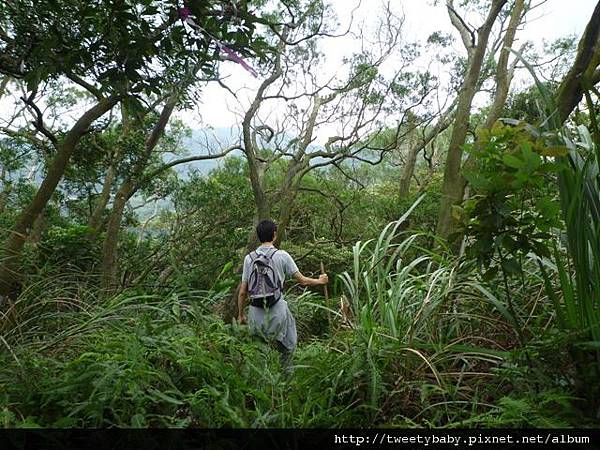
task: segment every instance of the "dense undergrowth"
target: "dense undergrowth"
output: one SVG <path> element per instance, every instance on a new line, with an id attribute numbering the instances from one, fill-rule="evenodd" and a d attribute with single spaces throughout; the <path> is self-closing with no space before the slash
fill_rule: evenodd
<path id="1" fill-rule="evenodd" d="M 224 324 L 217 311 L 226 294 L 213 291 L 165 291 L 148 294 L 130 291 L 108 296 L 78 274 L 42 278 L 29 286 L 7 312 L 1 329 L 0 420 L 4 427 L 321 427 L 392 426 L 479 427 L 518 426 L 553 427 L 593 424 L 584 402 L 577 395 L 579 381 L 563 342 L 569 338 L 548 326 L 552 322 L 551 303 L 543 293 L 543 278 L 533 275 L 515 289 L 521 300 L 518 312 L 527 346 L 520 347 L 511 316 L 491 287 L 480 281 L 473 270 L 454 259 L 430 252 L 414 259 L 408 254 L 419 236 L 398 234 L 399 221 L 387 227 L 377 241 L 358 242 L 354 248 L 354 269 L 344 276 L 343 296 L 352 306 L 344 321 L 332 301 L 312 292 L 287 292 L 298 323 L 300 343 L 294 358 L 294 376 L 286 382 L 280 370 L 276 351 L 250 337 L 245 326 Z"/>

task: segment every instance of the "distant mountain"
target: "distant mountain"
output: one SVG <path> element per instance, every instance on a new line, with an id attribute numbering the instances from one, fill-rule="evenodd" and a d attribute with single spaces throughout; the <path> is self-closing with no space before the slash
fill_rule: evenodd
<path id="1" fill-rule="evenodd" d="M 187 152 L 185 156 L 200 155 L 211 153 L 220 153 L 224 149 L 241 142 L 241 130 L 236 127 L 220 127 L 208 129 L 196 129 L 192 130 L 192 136 L 185 139 L 183 145 Z M 205 175 L 215 168 L 223 165 L 223 158 L 191 162 L 174 167 L 180 176 L 187 177 L 190 170 L 196 170 L 201 174 Z M 267 143 L 260 134 L 257 137 L 257 142 L 259 146 L 272 147 L 274 143 Z M 286 134 L 282 139 L 280 135 L 278 139 L 280 145 L 288 143 L 291 137 Z M 181 158 L 184 155 L 174 155 L 165 155 L 165 161 Z M 239 155 L 243 155 L 239 149 L 228 154 L 228 156 Z M 322 150 L 322 146 L 313 144 L 308 148 Z M 321 162 L 323 158 L 316 158 L 314 162 Z"/>
<path id="2" fill-rule="evenodd" d="M 235 128 L 230 128 L 220 127 L 212 129 L 196 129 L 192 130 L 192 135 L 184 140 L 183 145 L 187 151 L 185 155 L 178 155 L 168 154 L 163 159 L 167 162 L 171 160 L 194 155 L 203 155 L 213 153 L 219 153 L 224 149 L 239 142 L 239 129 Z M 209 173 L 212 170 L 222 165 L 222 158 L 218 158 L 191 162 L 179 165 L 174 168 L 178 174 L 184 178 L 188 176 L 190 171 L 194 170 L 204 175 Z M 240 154 L 240 151 L 234 151 L 228 155 Z"/>

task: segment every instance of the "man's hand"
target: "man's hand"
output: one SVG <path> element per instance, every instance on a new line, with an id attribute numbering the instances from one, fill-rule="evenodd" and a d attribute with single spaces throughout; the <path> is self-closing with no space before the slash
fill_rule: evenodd
<path id="1" fill-rule="evenodd" d="M 319 276 L 319 280 L 320 284 L 324 285 L 328 284 L 328 275 L 326 274 L 322 274 Z"/>
<path id="2" fill-rule="evenodd" d="M 238 317 L 238 323 L 241 324 L 245 324 L 247 321 L 245 316 L 242 312 Z"/>

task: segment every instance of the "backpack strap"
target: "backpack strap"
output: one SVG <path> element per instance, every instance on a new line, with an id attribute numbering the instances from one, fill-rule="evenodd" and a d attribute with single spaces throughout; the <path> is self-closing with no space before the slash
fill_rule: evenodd
<path id="1" fill-rule="evenodd" d="M 271 260 L 274 255 L 278 250 L 276 247 L 275 249 L 269 256 L 269 253 L 266 254 L 265 256 L 266 256 Z"/>
<path id="2" fill-rule="evenodd" d="M 280 250 L 276 248 L 275 249 L 271 254 L 267 256 L 269 260 L 272 260 L 273 257 L 276 252 Z M 280 287 L 280 291 L 283 291 L 283 281 L 282 281 L 278 284 L 280 284 L 279 289 Z"/>
<path id="3" fill-rule="evenodd" d="M 250 253 L 249 254 L 249 255 L 251 259 L 251 263 L 256 259 L 257 259 L 260 254 L 255 250 Z M 269 249 L 263 256 L 266 256 L 269 260 L 272 259 L 273 255 L 280 250 L 275 248 L 275 252 L 274 250 L 271 254 Z M 255 255 L 254 257 L 251 255 Z"/>

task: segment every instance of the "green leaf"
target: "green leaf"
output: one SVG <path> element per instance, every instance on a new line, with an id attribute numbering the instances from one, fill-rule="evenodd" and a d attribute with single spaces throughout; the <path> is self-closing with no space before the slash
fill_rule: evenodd
<path id="1" fill-rule="evenodd" d="M 597 351 L 600 350 L 600 341 L 588 341 L 586 342 L 582 342 L 575 344 L 576 347 L 584 349 L 595 350 Z"/>
<path id="2" fill-rule="evenodd" d="M 568 148 L 565 146 L 554 146 L 552 147 L 545 147 L 540 149 L 539 152 L 542 156 L 557 157 L 562 156 L 566 156 L 568 153 Z"/>
<path id="3" fill-rule="evenodd" d="M 560 211 L 560 207 L 559 203 L 548 198 L 541 198 L 536 201 L 536 206 L 539 212 L 544 218 L 549 219 L 554 219 L 559 215 Z"/>
<path id="4" fill-rule="evenodd" d="M 145 428 L 147 427 L 147 423 L 145 418 L 144 415 L 140 414 L 135 414 L 131 419 L 131 427 L 134 428 Z"/>
<path id="5" fill-rule="evenodd" d="M 503 260 L 501 264 L 504 271 L 509 275 L 516 275 L 520 274 L 522 269 L 521 266 L 518 261 L 514 258 L 509 258 L 511 259 Z"/>
<path id="6" fill-rule="evenodd" d="M 489 189 L 490 185 L 490 181 L 484 176 L 473 171 L 469 171 L 464 174 L 465 179 L 468 181 L 471 186 L 477 190 L 485 190 Z"/>
<path id="7" fill-rule="evenodd" d="M 499 269 L 498 266 L 493 266 L 484 273 L 482 277 L 484 281 L 490 281 L 496 277 L 498 273 Z"/>
<path id="8" fill-rule="evenodd" d="M 160 391 L 156 389 L 150 389 L 150 393 L 154 396 L 159 398 L 160 399 L 172 404 L 179 405 L 183 404 L 183 402 Z"/>
<path id="9" fill-rule="evenodd" d="M 503 156 L 503 162 L 509 167 L 517 169 L 521 169 L 521 168 L 525 167 L 526 163 L 522 160 L 513 155 L 509 154 L 507 154 Z"/>
<path id="10" fill-rule="evenodd" d="M 524 160 L 527 164 L 529 170 L 533 172 L 542 164 L 542 160 L 539 154 L 538 154 L 533 151 L 532 150 L 530 142 L 526 142 L 521 145 L 522 153 Z"/>

